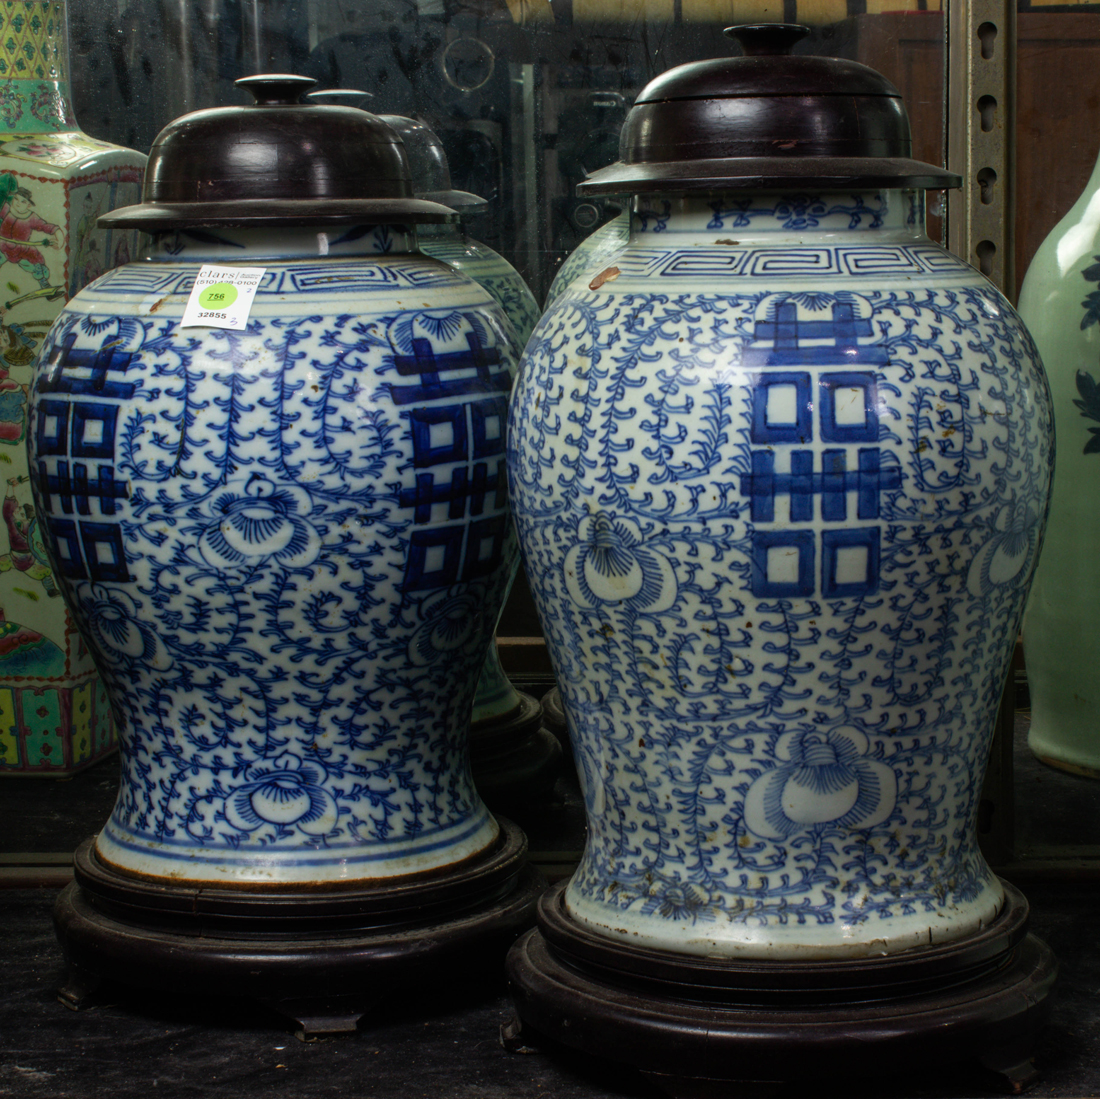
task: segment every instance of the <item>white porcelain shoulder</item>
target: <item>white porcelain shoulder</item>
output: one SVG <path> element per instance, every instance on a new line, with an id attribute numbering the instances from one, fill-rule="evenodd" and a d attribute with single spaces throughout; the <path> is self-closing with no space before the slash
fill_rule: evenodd
<path id="1" fill-rule="evenodd" d="M 560 295 L 575 283 L 582 289 L 586 289 L 591 278 L 613 265 L 614 257 L 625 248 L 629 240 L 631 215 L 629 210 L 625 210 L 612 220 L 585 238 L 565 260 L 554 279 L 546 296 L 544 308 L 548 309 Z"/>

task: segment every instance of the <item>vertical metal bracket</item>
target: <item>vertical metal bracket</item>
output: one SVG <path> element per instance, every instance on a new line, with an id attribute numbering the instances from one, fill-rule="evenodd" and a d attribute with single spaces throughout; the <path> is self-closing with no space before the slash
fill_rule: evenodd
<path id="1" fill-rule="evenodd" d="M 1016 0 L 950 0 L 948 10 L 948 167 L 962 176 L 963 188 L 950 194 L 948 201 L 948 242 L 951 250 L 984 273 L 1011 300 L 1015 300 L 1014 237 L 1015 109 L 1016 71 Z"/>
<path id="2" fill-rule="evenodd" d="M 510 63 L 512 136 L 511 141 L 512 165 L 511 182 L 514 217 L 514 234 L 511 250 L 518 261 L 516 265 L 538 300 L 542 299 L 547 286 L 543 284 L 542 265 L 545 254 L 544 240 L 548 221 L 548 199 L 545 194 L 543 124 L 542 118 L 545 90 L 542 84 L 542 70 L 540 65 L 524 61 Z"/>
<path id="3" fill-rule="evenodd" d="M 947 136 L 948 167 L 963 177 L 962 190 L 949 193 L 947 239 L 950 250 L 982 271 L 1011 301 L 1015 301 L 1014 220 L 1016 105 L 1016 0 L 948 0 L 948 91 Z M 981 798 L 979 838 L 987 859 L 999 866 L 1012 859 L 1014 842 L 1014 676 L 1010 670 L 1002 697 Z"/>

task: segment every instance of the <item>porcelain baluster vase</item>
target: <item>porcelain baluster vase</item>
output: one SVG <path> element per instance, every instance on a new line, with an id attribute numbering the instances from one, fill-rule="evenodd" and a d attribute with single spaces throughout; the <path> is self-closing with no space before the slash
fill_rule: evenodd
<path id="1" fill-rule="evenodd" d="M 115 270 L 69 304 L 47 339 L 32 401 L 38 496 L 66 592 L 119 712 L 124 748 L 123 784 L 116 810 L 96 843 L 99 857 L 130 872 L 192 880 L 266 882 L 344 880 L 357 864 L 371 877 L 409 874 L 474 854 L 495 839 L 496 826 L 467 782 L 462 724 L 514 553 L 499 464 L 515 344 L 481 290 L 417 253 L 410 234 L 379 226 L 318 256 L 317 228 L 294 231 L 212 229 L 159 235 L 144 262 Z M 177 326 L 199 265 L 246 261 L 267 271 L 244 334 Z M 404 310 L 395 299 L 415 284 L 432 307 Z M 478 369 L 469 396 L 446 375 Z"/>
<path id="2" fill-rule="evenodd" d="M 562 751 L 558 738 L 543 726 L 543 710 L 537 699 L 516 689 L 504 671 L 495 640 L 486 655 L 474 700 L 470 738 L 473 771 L 479 791 L 492 805 L 521 813 L 550 793 L 561 769 Z M 380 115 L 400 135 L 409 158 L 415 191 L 419 197 L 449 206 L 459 214 L 458 222 L 423 226 L 418 235 L 421 250 L 478 283 L 495 298 L 513 326 L 519 346 L 524 347 L 541 312 L 522 276 L 505 258 L 467 233 L 465 223 L 488 208 L 488 202 L 479 196 L 452 188 L 447 156 L 439 138 L 429 127 L 414 119 L 393 115 Z M 517 560 L 508 589 L 509 594 L 519 567 Z M 310 94 L 319 98 L 332 93 L 319 92 Z"/>
<path id="3" fill-rule="evenodd" d="M 1021 287 L 1019 309 L 1041 352 L 1050 380 L 1058 438 L 1058 455 L 1044 547 L 1024 621 L 1024 650 L 1031 704 L 1030 749 L 1044 762 L 1077 774 L 1100 778 L 1100 696 L 1095 685 L 1095 669 L 1100 659 L 1100 587 L 1094 577 L 1095 547 L 1100 536 L 1100 507 L 1093 502 L 1100 485 L 1100 267 L 1100 165 L 1079 199 L 1039 247 Z"/>
<path id="4" fill-rule="evenodd" d="M 1045 385 L 1027 333 L 999 294 L 965 264 L 926 240 L 915 193 L 899 191 L 639 200 L 617 280 L 598 291 L 572 292 L 547 314 L 528 350 L 512 410 L 512 491 L 525 557 L 576 740 L 590 812 L 589 846 L 565 900 L 576 917 L 609 933 L 696 954 L 726 947 L 740 955 L 865 954 L 962 936 L 998 912 L 1003 893 L 978 852 L 972 819 L 992 722 L 1038 544 L 1052 459 Z M 872 845 L 876 858 L 842 875 L 831 872 L 852 845 Z M 736 249 L 713 244 L 739 221 Z M 827 283 L 813 272 L 820 263 L 839 271 Z"/>
<path id="5" fill-rule="evenodd" d="M 482 288 L 416 249 L 416 224 L 454 216 L 445 207 L 413 198 L 398 136 L 364 111 L 295 103 L 306 78 L 250 77 L 257 105 L 185 115 L 159 136 L 145 202 L 113 216 L 153 234 L 143 259 L 109 273 L 69 302 L 46 342 L 32 393 L 34 485 L 67 601 L 100 667 L 119 720 L 123 768 L 118 804 L 96 841 L 77 852 L 77 885 L 58 902 L 57 925 L 70 959 L 100 972 L 111 957 L 148 960 L 148 981 L 203 980 L 186 932 L 168 960 L 132 931 L 142 912 L 180 911 L 202 917 L 204 958 L 218 951 L 213 983 L 274 999 L 336 990 L 363 997 L 364 966 L 382 995 L 396 961 L 416 966 L 522 924 L 531 896 L 516 884 L 523 867 L 523 833 L 495 821 L 473 787 L 466 741 L 475 684 L 516 557 L 504 475 L 506 409 L 519 347 L 498 305 Z M 260 280 L 243 327 L 184 321 L 196 281 L 208 266 Z M 267 935 L 252 951 L 216 943 L 239 927 Z M 216 180 L 223 193 L 180 202 L 195 178 Z M 116 922 L 100 919 L 93 899 L 110 895 Z M 263 150 L 246 166 L 241 145 Z M 281 927 L 298 945 L 278 944 Z"/>
<path id="6" fill-rule="evenodd" d="M 519 810 L 520 804 L 550 793 L 559 772 L 562 754 L 558 740 L 544 727 L 541 704 L 529 694 L 517 690 L 503 669 L 495 640 L 485 659 L 476 692 L 471 729 L 471 747 L 475 777 L 480 792 L 492 803 Z M 422 251 L 448 264 L 486 289 L 498 302 L 513 325 L 520 348 L 525 345 L 541 312 L 523 277 L 498 253 L 468 235 L 460 223 L 427 227 L 421 235 Z M 447 197 L 438 194 L 436 201 L 447 203 Z"/>
<path id="7" fill-rule="evenodd" d="M 138 201 L 146 158 L 142 154 L 89 137 L 79 129 L 71 104 L 65 5 L 61 0 L 3 0 L 0 4 L 0 268 L 0 480 L 3 484 L 4 533 L 0 535 L 0 774 L 66 777 L 114 751 L 116 743 L 109 705 L 90 656 L 60 596 L 60 585 L 47 556 L 42 518 L 34 505 L 26 456 L 27 394 L 33 364 L 48 330 L 69 297 L 108 268 L 128 262 L 136 253 L 136 231 L 95 227 L 98 214 Z"/>
<path id="8" fill-rule="evenodd" d="M 554 1038 L 670 1076 L 767 1080 L 831 1070 L 889 1071 L 901 1033 L 932 1057 L 1003 1057 L 990 1032 L 1029 1048 L 1045 991 L 1020 1002 L 1020 988 L 1049 990 L 1054 963 L 1040 943 L 1025 962 L 1012 953 L 1026 923 L 1026 901 L 991 872 L 977 845 L 976 814 L 992 731 L 1042 533 L 1053 460 L 1050 401 L 1040 360 L 1025 327 L 996 287 L 926 237 L 923 188 L 957 186 L 957 177 L 909 158 L 909 129 L 897 91 L 873 70 L 841 60 L 785 55 L 799 28 L 738 28 L 747 55 L 674 68 L 643 90 L 624 127 L 622 160 L 579 186 L 585 195 L 635 189 L 630 238 L 605 277 L 570 286 L 545 313 L 528 344 L 511 406 L 508 476 L 522 551 L 568 719 L 586 803 L 588 838 L 577 873 L 540 902 L 539 928 L 515 945 L 508 964 L 519 1015 Z M 972 984 L 964 1006 L 951 989 L 979 955 L 1006 958 L 1001 975 Z M 927 979 L 923 1001 L 910 989 L 916 971 Z"/>

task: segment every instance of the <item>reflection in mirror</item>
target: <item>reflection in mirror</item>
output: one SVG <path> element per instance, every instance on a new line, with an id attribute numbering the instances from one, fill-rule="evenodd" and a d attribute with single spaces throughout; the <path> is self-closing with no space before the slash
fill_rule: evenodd
<path id="1" fill-rule="evenodd" d="M 485 196 L 490 207 L 469 230 L 516 265 L 541 301 L 563 260 L 585 237 L 617 216 L 621 206 L 611 199 L 580 201 L 574 187 L 593 171 L 617 160 L 619 128 L 636 94 L 648 81 L 678 63 L 732 54 L 740 48 L 721 33 L 730 24 L 759 21 L 797 21 L 810 25 L 811 33 L 793 52 L 847 57 L 877 68 L 902 91 L 914 129 L 914 157 L 942 164 L 944 28 L 939 0 L 891 0 L 885 15 L 882 0 L 735 0 L 285 0 L 261 5 L 254 0 L 157 0 L 87 0 L 71 11 L 77 113 L 89 133 L 146 150 L 164 124 L 188 110 L 242 101 L 232 81 L 256 71 L 303 72 L 327 88 L 360 88 L 371 93 L 370 111 L 420 118 L 441 137 L 449 158 L 454 187 Z M 930 235 L 940 237 L 940 219 L 930 210 Z"/>

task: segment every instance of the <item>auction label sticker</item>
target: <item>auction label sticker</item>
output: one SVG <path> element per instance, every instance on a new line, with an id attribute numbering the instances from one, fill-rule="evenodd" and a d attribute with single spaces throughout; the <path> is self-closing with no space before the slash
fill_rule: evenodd
<path id="1" fill-rule="evenodd" d="M 215 327 L 238 330 L 246 327 L 252 303 L 266 269 L 255 267 L 223 267 L 203 264 L 197 276 L 179 327 Z"/>

